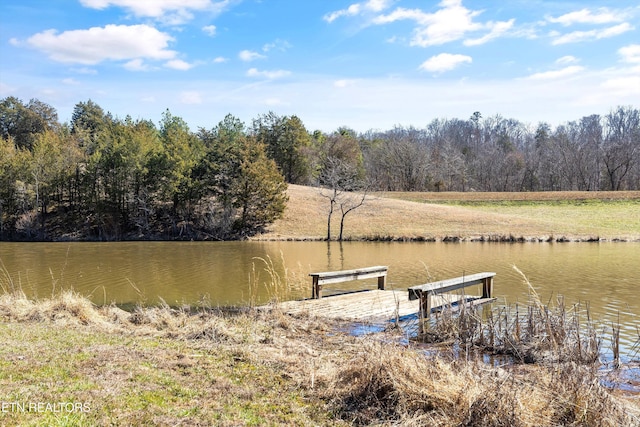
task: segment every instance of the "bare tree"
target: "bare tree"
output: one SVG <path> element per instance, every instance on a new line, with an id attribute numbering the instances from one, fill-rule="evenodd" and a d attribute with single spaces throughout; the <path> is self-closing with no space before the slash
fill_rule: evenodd
<path id="1" fill-rule="evenodd" d="M 377 187 L 389 191 L 426 191 L 431 183 L 431 177 L 429 173 L 430 162 L 424 133 L 413 128 L 397 127 L 390 131 L 377 135 L 378 140 L 367 154 L 365 162 L 371 179 L 377 183 Z"/>
<path id="2" fill-rule="evenodd" d="M 341 214 L 339 235 L 337 241 L 343 241 L 345 219 L 347 215 L 364 204 L 367 192 L 367 188 L 356 167 L 336 157 L 328 157 L 325 161 L 325 165 L 319 177 L 319 183 L 321 187 L 320 194 L 329 201 L 329 208 L 327 214 L 327 241 L 331 241 L 331 219 L 337 207 Z"/>
<path id="3" fill-rule="evenodd" d="M 359 194 L 355 193 L 343 193 L 343 197 L 338 200 L 341 212 L 340 228 L 339 232 L 338 241 L 342 241 L 343 239 L 344 222 L 347 214 L 360 207 L 365 203 L 367 192 L 365 187 Z"/>
<path id="4" fill-rule="evenodd" d="M 603 154 L 603 161 L 607 178 L 610 186 L 610 190 L 617 191 L 623 189 L 626 175 L 633 169 L 640 160 L 640 146 L 638 145 L 640 141 L 640 110 L 634 109 L 630 107 L 618 107 L 617 109 L 608 114 L 605 118 L 605 135 L 604 142 L 602 146 Z"/>

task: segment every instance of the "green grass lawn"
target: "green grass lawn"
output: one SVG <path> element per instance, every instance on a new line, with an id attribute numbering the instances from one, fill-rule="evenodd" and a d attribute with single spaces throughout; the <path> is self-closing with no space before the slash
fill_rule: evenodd
<path id="1" fill-rule="evenodd" d="M 455 202 L 456 205 L 479 211 L 504 214 L 523 219 L 548 222 L 552 227 L 558 227 L 564 224 L 570 224 L 579 233 L 598 235 L 618 235 L 623 236 L 640 234 L 640 200 L 563 200 L 559 201 L 533 201 Z"/>
<path id="2" fill-rule="evenodd" d="M 4 402 L 5 409 L 0 414 L 0 425 L 33 426 L 99 426 L 214 425 L 262 426 L 267 425 L 331 425 L 320 400 L 308 401 L 298 383 L 247 353 L 250 342 L 238 347 L 203 345 L 197 341 L 189 341 L 106 333 L 90 328 L 68 328 L 41 323 L 2 323 L 0 329 L 3 344 L 0 348 L 0 402 Z"/>
<path id="3" fill-rule="evenodd" d="M 540 224 L 547 224 L 549 229 L 558 230 L 566 229 L 566 233 L 597 236 L 618 236 L 622 238 L 640 235 L 640 192 L 628 192 L 614 193 L 610 192 L 590 193 L 582 192 L 528 193 L 398 193 L 381 193 L 382 196 L 421 203 L 426 203 L 460 207 L 472 211 L 504 215 L 509 217 Z"/>

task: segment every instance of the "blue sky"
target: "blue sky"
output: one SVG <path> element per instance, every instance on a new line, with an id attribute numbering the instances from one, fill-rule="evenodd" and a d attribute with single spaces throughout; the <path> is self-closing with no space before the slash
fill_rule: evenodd
<path id="1" fill-rule="evenodd" d="M 26 102 L 34 97 L 57 108 L 61 122 L 68 121 L 75 104 L 90 99 L 115 116 L 158 120 L 165 109 L 185 120 L 194 131 L 199 127 L 212 128 L 229 112 L 249 124 L 254 117 L 272 111 L 280 115 L 298 115 L 310 131 L 318 129 L 329 132 L 345 125 L 359 131 L 389 129 L 396 125 L 423 127 L 436 118 L 467 118 L 479 110 L 485 117 L 498 114 L 535 125 L 542 120 L 554 125 L 592 114 L 605 114 L 618 105 L 640 105 L 640 6 L 637 1 L 444 0 L 440 1 L 395 0 L 105 0 L 1 0 L 0 5 L 0 98 L 15 96 Z"/>

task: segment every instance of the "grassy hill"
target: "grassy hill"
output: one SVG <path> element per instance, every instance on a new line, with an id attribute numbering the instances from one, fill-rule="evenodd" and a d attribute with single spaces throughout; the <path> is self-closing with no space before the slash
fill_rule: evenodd
<path id="1" fill-rule="evenodd" d="M 348 214 L 345 221 L 345 239 L 354 240 L 496 240 L 500 241 L 523 240 L 613 240 L 640 241 L 640 191 L 627 192 L 547 192 L 517 193 L 407 193 L 381 192 L 368 195 L 364 205 Z M 326 238 L 327 228 L 328 199 L 322 196 L 320 189 L 290 184 L 288 191 L 290 199 L 283 218 L 274 223 L 266 233 L 259 235 L 256 239 L 290 239 L 297 240 Z M 332 226 L 332 238 L 336 237 L 339 230 L 340 210 L 333 215 Z"/>

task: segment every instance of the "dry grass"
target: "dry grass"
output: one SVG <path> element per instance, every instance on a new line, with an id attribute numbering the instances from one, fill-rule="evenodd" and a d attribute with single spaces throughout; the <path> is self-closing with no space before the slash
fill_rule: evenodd
<path id="1" fill-rule="evenodd" d="M 375 343 L 367 343 L 353 359 L 338 371 L 331 388 L 332 404 L 343 419 L 355 425 L 370 425 L 385 419 L 385 425 L 420 426 L 556 426 L 560 425 L 599 426 L 634 425 L 639 421 L 637 417 L 599 385 L 599 380 L 593 368 L 571 364 L 561 364 L 553 368 L 529 367 L 490 368 L 478 361 L 449 361 L 436 357 L 428 359 L 414 350 Z"/>
<path id="2" fill-rule="evenodd" d="M 451 360 L 426 355 L 421 349 L 398 344 L 394 334 L 356 337 L 340 332 L 342 324 L 312 318 L 284 316 L 275 306 L 270 310 L 225 310 L 205 308 L 140 307 L 130 313 L 112 306 L 97 307 L 81 296 L 67 291 L 41 301 L 28 300 L 18 291 L 0 295 L 0 402 L 82 402 L 92 409 L 88 412 L 67 414 L 0 412 L 1 425 L 97 426 L 102 425 L 329 425 L 552 426 L 559 425 L 594 426 L 637 425 L 639 409 L 612 395 L 599 383 L 594 367 L 561 362 L 550 366 L 524 365 L 495 368 L 473 360 Z"/>
<path id="3" fill-rule="evenodd" d="M 598 366 L 604 332 L 599 333 L 587 307 L 577 303 L 567 310 L 563 296 L 558 296 L 555 300 L 544 305 L 526 277 L 516 267 L 531 291 L 528 304 L 509 307 L 486 308 L 481 312 L 474 309 L 467 309 L 463 306 L 455 312 L 446 308 L 432 319 L 421 338 L 424 342 L 448 342 L 466 350 L 471 350 L 494 355 L 507 355 L 517 362 L 553 366 L 558 364 L 569 363 L 588 366 Z"/>
<path id="4" fill-rule="evenodd" d="M 603 239 L 640 240 L 640 192 L 596 192 L 586 193 L 574 192 L 556 193 L 379 193 L 369 196 L 366 203 L 347 217 L 345 227 L 345 238 L 355 240 L 401 240 L 405 239 L 432 240 L 452 239 L 457 240 L 598 240 Z M 284 217 L 271 226 L 268 232 L 256 238 L 286 240 L 323 239 L 326 235 L 326 201 L 315 188 L 294 185 L 290 185 L 288 192 L 290 198 Z M 335 218 L 332 229 L 337 231 L 339 218 Z M 584 202 L 597 199 L 597 203 Z"/>

